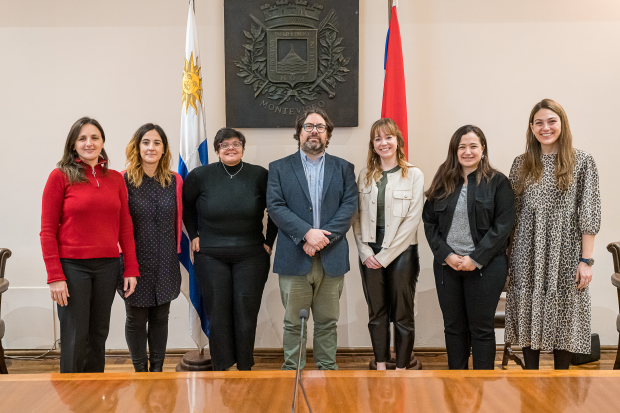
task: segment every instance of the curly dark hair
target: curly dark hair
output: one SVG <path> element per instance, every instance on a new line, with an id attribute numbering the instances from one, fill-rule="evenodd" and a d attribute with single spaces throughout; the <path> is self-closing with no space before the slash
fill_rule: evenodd
<path id="1" fill-rule="evenodd" d="M 224 127 L 219 130 L 214 137 L 213 144 L 215 152 L 218 153 L 220 149 L 220 144 L 226 140 L 232 138 L 238 138 L 241 144 L 243 149 L 245 149 L 246 139 L 244 135 L 240 132 L 232 128 L 228 128 Z"/>
<path id="2" fill-rule="evenodd" d="M 325 110 L 318 108 L 313 108 L 306 111 L 299 116 L 296 120 L 296 131 L 294 135 L 294 139 L 298 141 L 298 147 L 300 144 L 300 135 L 304 124 L 307 118 L 312 114 L 317 114 L 323 118 L 325 122 L 326 126 L 327 140 L 325 147 L 327 147 L 332 134 L 334 128 L 334 124 L 330 119 Z"/>

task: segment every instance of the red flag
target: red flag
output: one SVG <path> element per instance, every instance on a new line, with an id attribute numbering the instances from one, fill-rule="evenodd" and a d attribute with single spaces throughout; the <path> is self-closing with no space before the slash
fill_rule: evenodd
<path id="1" fill-rule="evenodd" d="M 384 88 L 381 114 L 381 118 L 390 118 L 394 120 L 402 133 L 405 144 L 404 151 L 408 159 L 408 132 L 405 79 L 401 37 L 397 15 L 396 6 L 392 7 L 390 26 L 386 48 Z"/>

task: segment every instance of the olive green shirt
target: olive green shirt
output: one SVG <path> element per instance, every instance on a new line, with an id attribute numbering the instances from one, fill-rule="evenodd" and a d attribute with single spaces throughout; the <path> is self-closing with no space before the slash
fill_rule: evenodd
<path id="1" fill-rule="evenodd" d="M 377 202 L 377 227 L 385 227 L 385 191 L 388 181 L 388 174 L 396 172 L 400 170 L 400 166 L 397 166 L 392 169 L 388 171 L 383 171 L 382 176 L 377 184 L 378 191 Z"/>

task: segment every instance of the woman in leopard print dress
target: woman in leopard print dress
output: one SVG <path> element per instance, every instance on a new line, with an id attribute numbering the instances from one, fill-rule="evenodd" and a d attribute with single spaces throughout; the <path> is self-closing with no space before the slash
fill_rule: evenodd
<path id="1" fill-rule="evenodd" d="M 572 147 L 572 138 L 566 114 L 559 103 L 546 99 L 537 104 L 531 112 L 527 134 L 526 152 L 515 159 L 510 174 L 510 180 L 516 195 L 516 209 L 517 217 L 510 266 L 511 276 L 507 296 L 505 340 L 522 347 L 527 369 L 538 369 L 540 350 L 554 352 L 555 369 L 569 369 L 571 353 L 590 353 L 591 301 L 588 285 L 592 278 L 592 257 L 595 234 L 600 230 L 601 208 L 597 169 L 593 158 L 590 154 Z"/>

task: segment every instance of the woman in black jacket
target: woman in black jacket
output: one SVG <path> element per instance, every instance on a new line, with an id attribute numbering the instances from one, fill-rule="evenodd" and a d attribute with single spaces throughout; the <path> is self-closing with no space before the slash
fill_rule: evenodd
<path id="1" fill-rule="evenodd" d="M 504 175 L 490 166 L 486 139 L 482 131 L 476 126 L 467 125 L 458 129 L 451 138 L 447 159 L 439 168 L 426 195 L 427 199 L 423 211 L 423 218 L 426 236 L 435 258 L 433 265 L 438 296 L 444 319 L 445 339 L 450 369 L 467 369 L 470 349 L 472 349 L 473 369 L 493 369 L 496 349 L 494 326 L 494 313 L 508 273 L 506 250 L 509 236 L 515 219 L 514 196 L 510 183 Z"/>

